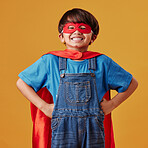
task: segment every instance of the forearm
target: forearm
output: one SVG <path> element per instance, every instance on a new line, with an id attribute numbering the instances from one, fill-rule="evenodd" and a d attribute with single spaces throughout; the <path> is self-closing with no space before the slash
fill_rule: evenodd
<path id="1" fill-rule="evenodd" d="M 18 88 L 25 97 L 38 108 L 43 111 L 44 107 L 47 103 L 39 97 L 35 91 L 34 92 L 33 88 L 26 84 L 23 80 L 19 78 L 16 84 Z"/>
<path id="2" fill-rule="evenodd" d="M 123 102 L 134 92 L 138 85 L 138 84 L 137 80 L 133 77 L 130 84 L 128 88 L 125 92 L 119 93 L 111 99 L 112 105 L 113 103 L 113 108 L 116 108 L 117 107 Z"/>

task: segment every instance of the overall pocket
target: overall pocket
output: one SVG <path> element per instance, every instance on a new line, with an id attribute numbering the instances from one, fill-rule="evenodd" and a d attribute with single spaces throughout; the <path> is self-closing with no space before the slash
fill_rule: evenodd
<path id="1" fill-rule="evenodd" d="M 104 118 L 102 117 L 95 117 L 95 120 L 97 124 L 100 128 L 103 132 L 104 130 L 104 123 L 103 125 Z"/>
<path id="2" fill-rule="evenodd" d="M 90 100 L 91 96 L 91 94 L 90 81 L 87 81 L 83 82 L 65 82 L 66 88 L 66 99 L 69 101 L 67 102 L 74 103 L 86 103 Z"/>
<path id="3" fill-rule="evenodd" d="M 51 129 L 53 130 L 57 129 L 58 125 L 60 124 L 61 118 L 53 118 L 55 119 L 51 119 Z"/>

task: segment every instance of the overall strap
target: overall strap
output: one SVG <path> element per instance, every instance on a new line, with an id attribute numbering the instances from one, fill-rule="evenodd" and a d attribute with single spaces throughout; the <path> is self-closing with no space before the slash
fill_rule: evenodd
<path id="1" fill-rule="evenodd" d="M 61 71 L 62 70 L 66 70 L 67 68 L 67 59 L 62 57 L 59 57 L 59 70 Z M 88 69 L 90 70 L 94 70 L 95 72 L 96 68 L 96 58 L 95 57 L 90 59 L 89 58 Z"/>
<path id="2" fill-rule="evenodd" d="M 61 71 L 62 70 L 66 70 L 67 68 L 67 62 L 66 58 L 60 57 L 59 58 L 59 70 Z"/>
<path id="3" fill-rule="evenodd" d="M 95 72 L 96 68 L 96 57 L 91 58 L 89 59 L 88 68 L 90 70 L 94 70 Z"/>

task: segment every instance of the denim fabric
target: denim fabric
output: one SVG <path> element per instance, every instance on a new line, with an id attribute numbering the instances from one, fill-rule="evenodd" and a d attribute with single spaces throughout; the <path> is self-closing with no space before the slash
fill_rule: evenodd
<path id="1" fill-rule="evenodd" d="M 52 143 L 51 147 L 54 148 L 104 148 L 105 146 L 103 120 L 104 120 L 104 116 L 103 112 L 100 107 L 100 103 L 98 97 L 96 86 L 95 73 L 89 72 L 91 73 L 75 73 L 77 74 L 69 73 L 65 73 L 61 74 L 60 82 L 58 92 L 54 109 L 52 116 L 52 121 L 51 125 L 52 129 Z M 60 66 L 60 70 L 65 70 L 66 72 L 66 59 L 64 58 L 60 58 L 59 62 Z M 93 71 L 96 69 L 95 58 L 89 60 L 89 65 L 88 69 Z"/>
<path id="2" fill-rule="evenodd" d="M 54 148 L 104 148 L 104 133 L 103 122 L 102 124 L 103 117 L 91 117 L 87 116 L 89 117 L 84 117 L 80 118 L 76 117 L 59 117 L 52 119 L 52 128 L 53 132 L 52 137 L 52 143 L 51 147 Z"/>

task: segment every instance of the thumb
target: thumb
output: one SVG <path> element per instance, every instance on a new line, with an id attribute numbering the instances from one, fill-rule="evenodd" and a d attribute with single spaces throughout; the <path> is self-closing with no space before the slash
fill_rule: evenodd
<path id="1" fill-rule="evenodd" d="M 102 98 L 100 102 L 100 103 L 104 101 L 105 99 L 106 98 Z"/>

